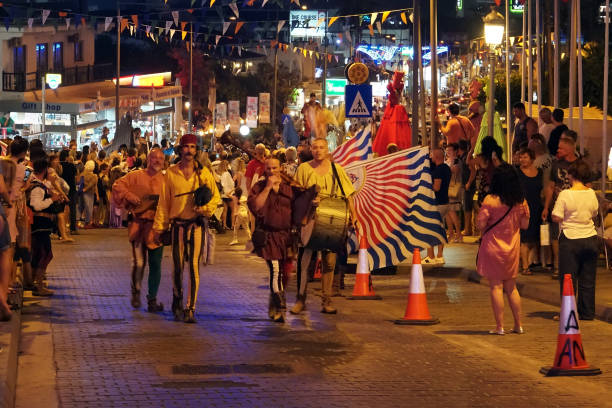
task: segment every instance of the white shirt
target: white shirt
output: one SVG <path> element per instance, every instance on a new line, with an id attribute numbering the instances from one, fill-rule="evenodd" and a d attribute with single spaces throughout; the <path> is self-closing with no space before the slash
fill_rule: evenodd
<path id="1" fill-rule="evenodd" d="M 556 127 L 554 124 L 550 123 L 544 123 L 539 126 L 538 132 L 543 135 L 547 143 L 549 140 L 551 131 Z"/>
<path id="2" fill-rule="evenodd" d="M 231 192 L 234 188 L 235 187 L 234 182 L 229 172 L 225 171 L 221 176 L 220 181 L 221 184 L 223 189 L 222 196 L 225 197 L 229 197 L 229 196 Z"/>
<path id="3" fill-rule="evenodd" d="M 578 239 L 591 237 L 597 234 L 594 226 L 593 219 L 598 214 L 598 201 L 594 191 L 592 189 L 582 190 L 576 190 L 568 189 L 560 192 L 551 215 L 561 218 L 560 228 L 568 239 Z"/>

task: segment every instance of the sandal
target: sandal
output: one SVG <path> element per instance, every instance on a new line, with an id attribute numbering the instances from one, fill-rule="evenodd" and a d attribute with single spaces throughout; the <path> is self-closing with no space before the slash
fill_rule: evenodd
<path id="1" fill-rule="evenodd" d="M 522 275 L 529 276 L 533 275 L 533 272 L 528 268 L 524 269 L 521 272 Z"/>
<path id="2" fill-rule="evenodd" d="M 520 327 L 516 329 L 514 328 L 512 329 L 507 333 L 512 334 L 523 334 L 525 333 L 523 328 L 521 327 Z"/>
<path id="3" fill-rule="evenodd" d="M 505 335 L 505 333 L 504 329 L 493 329 L 488 332 L 488 334 L 495 335 Z"/>

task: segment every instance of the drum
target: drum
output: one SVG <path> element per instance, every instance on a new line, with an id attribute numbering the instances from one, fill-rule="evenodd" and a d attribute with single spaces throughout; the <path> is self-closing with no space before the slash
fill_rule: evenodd
<path id="1" fill-rule="evenodd" d="M 301 236 L 302 244 L 307 248 L 314 250 L 330 250 L 334 252 L 340 252 L 345 250 L 347 236 L 349 223 L 349 214 L 348 201 L 343 198 L 330 197 L 322 199 L 317 207 L 313 218 L 305 225 L 301 228 Z"/>

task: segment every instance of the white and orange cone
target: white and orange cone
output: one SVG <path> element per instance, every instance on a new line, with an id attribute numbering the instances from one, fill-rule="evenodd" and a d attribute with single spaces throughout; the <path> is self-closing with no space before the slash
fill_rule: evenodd
<path id="1" fill-rule="evenodd" d="M 353 300 L 382 300 L 381 296 L 375 294 L 372 283 L 367 254 L 368 247 L 366 238 L 363 235 L 360 240 L 360 246 L 358 254 L 358 260 L 353 293 L 348 299 Z"/>
<path id="2" fill-rule="evenodd" d="M 440 323 L 439 319 L 431 316 L 428 308 L 424 283 L 423 273 L 420 256 L 420 250 L 415 247 L 413 254 L 413 261 L 410 284 L 410 291 L 408 297 L 408 302 L 404 318 L 403 319 L 395 320 L 395 324 L 404 325 L 431 325 Z"/>
<path id="3" fill-rule="evenodd" d="M 570 274 L 565 274 L 564 277 L 563 293 L 561 303 L 561 309 L 559 321 L 559 330 L 557 346 L 554 362 L 552 367 L 541 367 L 540 373 L 550 376 L 589 376 L 601 374 L 601 369 L 592 367 L 587 363 L 582 342 L 579 328 L 577 311 L 573 288 L 572 279 Z"/>

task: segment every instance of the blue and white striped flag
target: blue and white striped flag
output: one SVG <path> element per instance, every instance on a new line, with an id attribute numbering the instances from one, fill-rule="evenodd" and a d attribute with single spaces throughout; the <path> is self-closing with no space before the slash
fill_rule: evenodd
<path id="1" fill-rule="evenodd" d="M 398 264 L 411 256 L 414 248 L 427 248 L 447 241 L 440 214 L 437 210 L 430 169 L 429 151 L 428 147 L 416 147 L 381 157 L 347 166 L 346 172 L 355 187 L 354 204 L 361 231 L 367 239 L 370 269 L 375 269 Z M 352 253 L 357 250 L 360 244 L 354 234 L 349 239 L 349 248 Z"/>
<path id="2" fill-rule="evenodd" d="M 354 136 L 354 137 L 337 147 L 332 154 L 334 162 L 343 167 L 345 167 L 356 162 L 368 160 L 372 158 L 372 146 L 371 127 L 368 126 Z"/>

